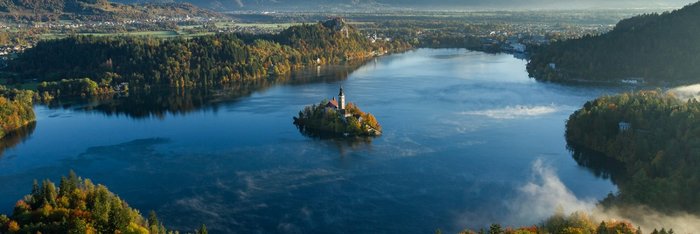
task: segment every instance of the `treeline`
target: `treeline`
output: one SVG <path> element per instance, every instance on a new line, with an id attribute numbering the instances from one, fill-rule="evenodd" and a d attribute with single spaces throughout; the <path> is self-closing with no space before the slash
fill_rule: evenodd
<path id="1" fill-rule="evenodd" d="M 527 68 L 530 76 L 540 80 L 557 81 L 581 81 L 618 82 L 624 79 L 635 78 L 654 83 L 687 83 L 696 82 L 700 74 L 700 56 L 696 56 L 700 51 L 700 20 L 700 3 L 696 3 L 678 10 L 661 14 L 647 14 L 620 21 L 612 31 L 599 36 L 588 36 L 578 39 L 556 42 L 549 45 L 531 50 L 532 56 Z"/>
<path id="2" fill-rule="evenodd" d="M 52 99 L 52 95 L 48 93 L 37 95 L 43 103 L 52 109 L 57 108 L 62 109 L 66 108 L 109 115 L 123 116 L 136 119 L 151 118 L 164 118 L 169 115 L 183 115 L 190 112 L 203 110 L 216 111 L 223 104 L 237 100 L 276 85 L 296 85 L 319 82 L 335 82 L 346 79 L 350 73 L 363 63 L 351 63 L 343 66 L 330 66 L 322 67 L 319 71 L 315 68 L 301 69 L 293 72 L 287 76 L 271 79 L 260 79 L 244 81 L 218 87 L 187 87 L 183 88 L 155 87 L 134 92 L 127 92 L 99 93 L 95 95 L 87 95 L 83 98 L 58 98 Z"/>
<path id="3" fill-rule="evenodd" d="M 0 233 L 146 233 L 178 233 L 166 229 L 158 219 L 155 213 L 151 212 L 146 220 L 137 210 L 130 207 L 127 203 L 111 192 L 103 185 L 96 185 L 88 179 L 82 179 L 71 171 L 67 177 L 63 176 L 58 187 L 51 181 L 44 179 L 40 185 L 35 179 L 32 192 L 17 202 L 11 215 L 0 215 Z M 196 233 L 206 233 L 206 227 L 202 226 Z"/>
<path id="4" fill-rule="evenodd" d="M 17 130 L 35 121 L 36 118 L 33 109 L 33 92 L 25 90 L 9 89 L 4 86 L 0 86 L 0 138 Z"/>
<path id="5" fill-rule="evenodd" d="M 664 94 L 658 91 L 643 91 L 635 93 L 626 93 L 614 96 L 604 96 L 586 103 L 582 108 L 571 115 L 566 125 L 566 138 L 571 149 L 582 152 L 592 150 L 600 153 L 621 163 L 623 167 L 617 172 L 613 172 L 613 181 L 618 185 L 619 193 L 606 199 L 603 204 L 621 205 L 630 204 L 643 204 L 661 211 L 685 211 L 700 215 L 700 149 L 700 103 L 695 99 L 682 101 L 669 94 Z M 578 161 L 587 161 L 586 154 L 576 154 Z M 595 164 L 585 163 L 590 166 Z"/>
<path id="6" fill-rule="evenodd" d="M 486 44 L 482 42 L 482 38 L 470 35 L 463 36 L 461 35 L 455 35 L 435 33 L 433 35 L 425 36 L 420 42 L 420 47 L 427 48 L 464 48 L 470 50 L 487 52 L 488 53 L 495 53 L 503 51 L 498 43 Z"/>
<path id="7" fill-rule="evenodd" d="M 150 227 L 149 223 L 136 211 L 102 185 L 96 185 L 87 179 L 81 179 L 71 172 L 68 177 L 62 177 L 58 188 L 50 180 L 44 180 L 40 185 L 35 179 L 32 192 L 23 199 L 17 202 L 10 217 L 0 217 L 0 221 L 6 232 L 15 233 L 67 233 L 71 232 L 84 233 L 148 233 L 151 228 L 154 233 L 160 233 L 161 224 Z"/>
<path id="8" fill-rule="evenodd" d="M 640 227 L 635 227 L 630 223 L 626 221 L 609 220 L 597 222 L 592 216 L 582 212 L 575 212 L 567 216 L 562 212 L 558 212 L 538 225 L 516 228 L 504 227 L 499 224 L 493 224 L 487 229 L 482 229 L 477 231 L 471 230 L 466 230 L 459 233 L 462 234 L 544 234 L 548 233 L 565 234 L 581 234 L 585 233 L 612 234 L 639 234 L 643 233 Z M 651 234 L 672 234 L 673 230 L 666 231 L 665 229 L 660 230 L 653 230 Z M 435 233 L 441 233 L 440 230 Z"/>
<path id="9" fill-rule="evenodd" d="M 63 79 L 59 81 L 42 82 L 37 85 L 38 96 L 44 101 L 48 101 L 58 96 L 79 96 L 81 97 L 94 96 L 102 94 L 109 94 L 115 92 L 115 88 L 110 84 L 112 79 L 104 78 L 98 83 L 88 78 L 84 78 L 82 79 Z"/>
<path id="10" fill-rule="evenodd" d="M 261 35 L 225 34 L 192 38 L 160 39 L 141 37 L 102 37 L 80 36 L 42 42 L 10 62 L 7 70 L 20 74 L 21 79 L 38 78 L 43 81 L 54 81 L 79 77 L 87 77 L 96 82 L 109 77 L 112 85 L 127 82 L 133 87 L 142 87 L 160 85 L 179 87 L 220 84 L 286 74 L 292 69 L 306 65 L 338 63 L 372 56 L 383 50 L 399 50 L 411 47 L 407 44 L 399 41 L 380 43 L 372 43 L 341 19 L 334 19 L 327 22 L 309 25 L 293 26 L 279 34 Z"/>
<path id="11" fill-rule="evenodd" d="M 332 107 L 327 107 L 328 101 L 322 101 L 320 104 L 308 106 L 304 108 L 294 120 L 294 124 L 297 125 L 301 132 L 312 136 L 335 135 L 362 136 L 375 136 L 380 135 L 382 130 L 380 125 L 372 114 L 363 112 L 353 103 L 348 103 L 344 112 L 349 115 L 346 117 L 338 110 Z"/>

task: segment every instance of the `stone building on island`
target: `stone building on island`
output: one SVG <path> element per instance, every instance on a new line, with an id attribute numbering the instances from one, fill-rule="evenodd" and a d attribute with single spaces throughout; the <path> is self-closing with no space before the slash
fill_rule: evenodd
<path id="1" fill-rule="evenodd" d="M 339 92 L 337 101 L 335 97 L 333 97 L 330 101 L 329 100 L 325 106 L 328 109 L 333 109 L 337 111 L 338 113 L 344 117 L 348 117 L 352 115 L 350 113 L 346 113 L 346 98 L 342 87 L 341 85 Z"/>

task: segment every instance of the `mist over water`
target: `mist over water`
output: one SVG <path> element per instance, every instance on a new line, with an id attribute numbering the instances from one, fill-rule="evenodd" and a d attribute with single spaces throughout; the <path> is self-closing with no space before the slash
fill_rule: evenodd
<path id="1" fill-rule="evenodd" d="M 566 215 L 577 211 L 592 212 L 597 202 L 595 198 L 578 198 L 560 179 L 556 173 L 555 169 L 548 165 L 541 159 L 536 159 L 532 165 L 532 173 L 528 182 L 519 187 L 517 196 L 513 200 L 509 201 L 508 206 L 511 212 L 511 219 L 506 223 L 513 224 L 528 225 L 537 224 L 541 222 L 552 215 L 557 209 L 561 209 Z"/>
<path id="2" fill-rule="evenodd" d="M 693 85 L 681 86 L 670 89 L 666 92 L 682 100 L 697 99 L 700 97 L 700 84 L 695 84 Z"/>
<path id="3" fill-rule="evenodd" d="M 570 113 L 587 101 L 600 95 L 616 93 L 619 89 L 565 86 L 537 82 L 527 77 L 524 61 L 505 55 L 493 55 L 463 50 L 438 50 L 423 49 L 376 59 L 345 76 L 338 72 L 335 80 L 312 72 L 301 82 L 269 84 L 243 95 L 220 95 L 215 98 L 196 98 L 202 103 L 152 115 L 132 109 L 139 100 L 117 100 L 93 109 L 76 106 L 61 108 L 37 107 L 38 122 L 32 133 L 5 151 L 0 161 L 0 212 L 10 213 L 15 202 L 30 191 L 33 179 L 50 178 L 55 181 L 72 169 L 80 175 L 107 186 L 132 206 L 144 212 L 155 210 L 168 227 L 186 231 L 205 223 L 211 232 L 352 233 L 433 233 L 437 227 L 447 232 L 485 227 L 492 223 L 533 224 L 550 215 L 559 204 L 570 210 L 588 209 L 599 199 L 616 190 L 609 180 L 597 177 L 587 170 L 578 166 L 567 150 L 563 135 L 565 121 Z M 341 84 L 349 101 L 375 115 L 384 128 L 384 135 L 371 141 L 326 140 L 304 137 L 292 123 L 292 117 L 305 106 L 336 95 Z M 131 108 L 122 111 L 120 103 L 128 104 Z M 166 103 L 152 103 L 164 109 Z"/>
<path id="4" fill-rule="evenodd" d="M 561 180 L 557 174 L 556 169 L 541 159 L 533 161 L 530 180 L 519 187 L 517 196 L 506 203 L 511 217 L 505 223 L 512 225 L 527 225 L 538 224 L 557 212 L 567 215 L 577 212 L 583 212 L 590 215 L 594 221 L 627 220 L 642 229 L 644 233 L 649 233 L 655 229 L 659 230 L 663 227 L 667 230 L 672 228 L 674 232 L 686 234 L 695 233 L 700 229 L 700 217 L 683 212 L 672 214 L 664 214 L 644 206 L 620 207 L 605 208 L 598 206 L 598 200 L 588 197 L 579 197 L 570 190 Z"/>

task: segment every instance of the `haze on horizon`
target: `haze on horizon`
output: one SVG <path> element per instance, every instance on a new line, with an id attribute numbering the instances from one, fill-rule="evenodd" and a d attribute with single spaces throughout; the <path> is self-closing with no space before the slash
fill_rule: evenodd
<path id="1" fill-rule="evenodd" d="M 549 9 L 633 9 L 646 8 L 653 9 L 678 8 L 696 2 L 696 0 L 302 0 L 176 0 L 114 0 L 118 2 L 132 3 L 137 2 L 188 2 L 199 6 L 217 10 L 318 10 L 326 8 L 343 9 L 353 9 L 357 10 L 368 9 L 376 10 L 384 8 L 389 9 L 436 10 L 526 10 Z"/>

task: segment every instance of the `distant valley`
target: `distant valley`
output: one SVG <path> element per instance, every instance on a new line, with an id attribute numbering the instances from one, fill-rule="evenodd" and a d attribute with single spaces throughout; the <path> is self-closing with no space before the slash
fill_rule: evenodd
<path id="1" fill-rule="evenodd" d="M 7 19 L 38 21 L 47 21 L 67 19 L 92 20 L 101 20 L 132 19 L 166 17 L 201 16 L 215 16 L 217 14 L 209 10 L 205 10 L 188 3 L 159 3 L 127 4 L 115 3 L 104 0 L 26 0 L 22 1 L 10 0 L 0 0 L 0 17 Z"/>

